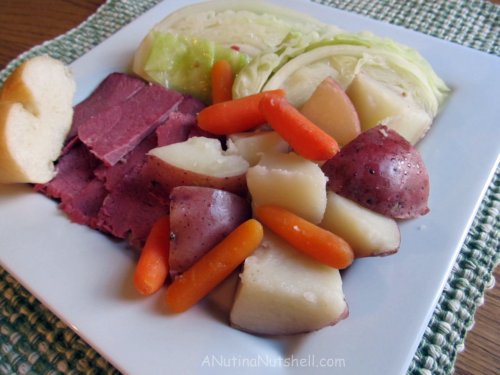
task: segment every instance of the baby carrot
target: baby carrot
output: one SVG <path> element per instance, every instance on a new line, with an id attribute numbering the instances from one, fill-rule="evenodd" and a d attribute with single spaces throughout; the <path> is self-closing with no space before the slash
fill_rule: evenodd
<path id="1" fill-rule="evenodd" d="M 167 289 L 166 297 L 167 303 L 171 310 L 178 313 L 188 309 L 204 297 L 214 288 L 228 276 L 255 250 L 262 240 L 263 234 L 262 224 L 252 218 L 243 223 L 181 275 L 177 277 Z"/>
<path id="2" fill-rule="evenodd" d="M 167 215 L 158 219 L 154 224 L 148 236 L 142 251 L 134 273 L 134 285 L 138 292 L 144 295 L 149 295 L 154 293 L 164 285 L 168 274 L 168 257 L 169 247 L 170 225 L 170 217 Z"/>
<path id="3" fill-rule="evenodd" d="M 354 256 L 353 250 L 347 242 L 340 237 L 305 220 L 285 209 L 274 205 L 263 205 L 256 208 L 256 215 L 261 222 L 295 248 L 317 260 L 320 262 L 337 269 L 343 269 L 349 266 L 353 262 Z"/>
<path id="4" fill-rule="evenodd" d="M 217 103 L 232 100 L 232 88 L 234 80 L 234 74 L 231 66 L 229 62 L 225 60 L 219 60 L 212 65 L 211 74 L 211 85 L 212 103 Z"/>
<path id="5" fill-rule="evenodd" d="M 266 120 L 259 108 L 259 103 L 262 98 L 270 95 L 283 97 L 285 92 L 279 89 L 260 93 L 228 101 L 217 103 L 207 107 L 198 113 L 198 126 L 202 129 L 217 135 L 224 135 L 247 131 L 259 125 L 264 124 Z"/>
<path id="6" fill-rule="evenodd" d="M 260 108 L 270 126 L 286 140 L 297 153 L 307 159 L 317 161 L 330 159 L 339 151 L 339 147 L 335 139 L 334 139 L 304 116 L 284 98 L 280 98 L 275 96 L 264 96 L 260 103 Z"/>

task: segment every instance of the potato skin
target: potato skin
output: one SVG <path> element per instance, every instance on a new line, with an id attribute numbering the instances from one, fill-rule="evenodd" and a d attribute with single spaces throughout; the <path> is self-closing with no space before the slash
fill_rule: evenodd
<path id="1" fill-rule="evenodd" d="M 400 135 L 386 126 L 379 125 L 364 132 L 346 146 L 336 155 L 321 167 L 329 179 L 327 188 L 368 208 L 383 215 L 398 219 L 407 219 L 428 213 L 429 179 L 426 167 L 418 151 Z"/>
<path id="2" fill-rule="evenodd" d="M 183 272 L 230 233 L 239 225 L 251 217 L 250 203 L 245 199 L 235 194 L 223 190 L 204 187 L 189 186 L 174 187 L 170 195 L 170 212 L 171 230 L 169 259 L 170 273 L 173 277 Z"/>

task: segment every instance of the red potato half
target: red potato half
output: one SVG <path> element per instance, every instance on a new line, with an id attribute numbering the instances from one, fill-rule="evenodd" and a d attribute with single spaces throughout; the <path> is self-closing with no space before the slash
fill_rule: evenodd
<path id="1" fill-rule="evenodd" d="M 239 225 L 251 217 L 251 210 L 249 202 L 240 196 L 222 190 L 203 187 L 189 186 L 180 186 L 173 189 L 170 195 L 170 216 L 171 228 L 169 262 L 171 276 L 175 276 L 183 272 L 223 239 Z"/>
<path id="2" fill-rule="evenodd" d="M 246 180 L 246 172 L 249 166 L 248 162 L 238 155 L 229 155 L 222 151 L 220 140 L 204 137 L 192 137 L 186 141 L 156 148 L 149 152 L 146 163 L 141 173 L 150 181 L 149 188 L 154 195 L 166 200 L 174 187 L 181 186 L 201 186 L 214 188 L 232 192 L 239 195 L 245 195 L 247 191 Z"/>
<path id="3" fill-rule="evenodd" d="M 429 194 L 429 177 L 423 161 L 418 151 L 406 140 L 396 132 L 385 126 L 379 125 L 364 132 L 346 146 L 335 156 L 323 165 L 322 169 L 329 179 L 328 184 L 328 189 L 356 202 L 365 207 L 386 216 L 396 219 L 407 219 L 426 214 L 429 210 L 427 203 Z"/>

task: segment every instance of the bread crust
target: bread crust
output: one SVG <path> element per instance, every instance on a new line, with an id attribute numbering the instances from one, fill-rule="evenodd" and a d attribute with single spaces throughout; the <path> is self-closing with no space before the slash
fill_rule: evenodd
<path id="1" fill-rule="evenodd" d="M 32 107 L 35 100 L 34 99 L 31 90 L 27 86 L 23 79 L 25 69 L 29 66 L 29 61 L 27 61 L 19 66 L 6 81 L 0 94 L 0 101 L 4 101 L 19 102 L 31 112 L 35 112 Z"/>
<path id="2" fill-rule="evenodd" d="M 8 137 L 8 119 L 16 104 L 14 102 L 0 101 L 0 145 L 2 145 L 0 148 L 0 183 L 23 182 L 28 182 L 24 173 L 15 160 L 9 146 Z"/>
<path id="3" fill-rule="evenodd" d="M 71 126 L 73 112 L 72 103 L 75 87 L 75 82 L 68 68 L 61 62 L 47 55 L 42 55 L 27 60 L 16 69 L 6 81 L 0 93 L 0 183 L 47 183 L 54 175 L 54 167 L 53 163 L 57 158 L 61 150 L 66 136 Z"/>

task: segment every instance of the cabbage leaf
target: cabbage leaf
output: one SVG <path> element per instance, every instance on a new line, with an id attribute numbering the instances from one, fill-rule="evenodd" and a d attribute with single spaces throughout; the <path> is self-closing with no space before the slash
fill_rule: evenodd
<path id="1" fill-rule="evenodd" d="M 448 91 L 446 84 L 437 75 L 427 61 L 415 50 L 391 40 L 377 37 L 370 33 L 363 33 L 337 33 L 310 39 L 310 43 L 306 43 L 298 38 L 285 38 L 284 43 L 275 50 L 258 56 L 242 69 L 235 82 L 232 93 L 236 97 L 245 96 L 259 91 L 280 88 L 287 90 L 287 98 L 296 106 L 301 106 L 322 80 L 328 76 L 333 77 L 345 90 L 357 74 L 363 72 L 388 87 L 406 96 L 434 118 Z"/>
<path id="2" fill-rule="evenodd" d="M 213 64 L 218 60 L 224 59 L 230 63 L 234 72 L 239 72 L 249 61 L 248 56 L 233 49 L 224 47 L 210 40 L 168 33 L 156 32 L 152 36 L 152 47 L 151 52 L 144 66 L 144 71 L 151 80 L 164 86 L 186 94 L 192 95 L 207 103 L 210 99 L 211 84 L 210 79 L 210 72 Z"/>

